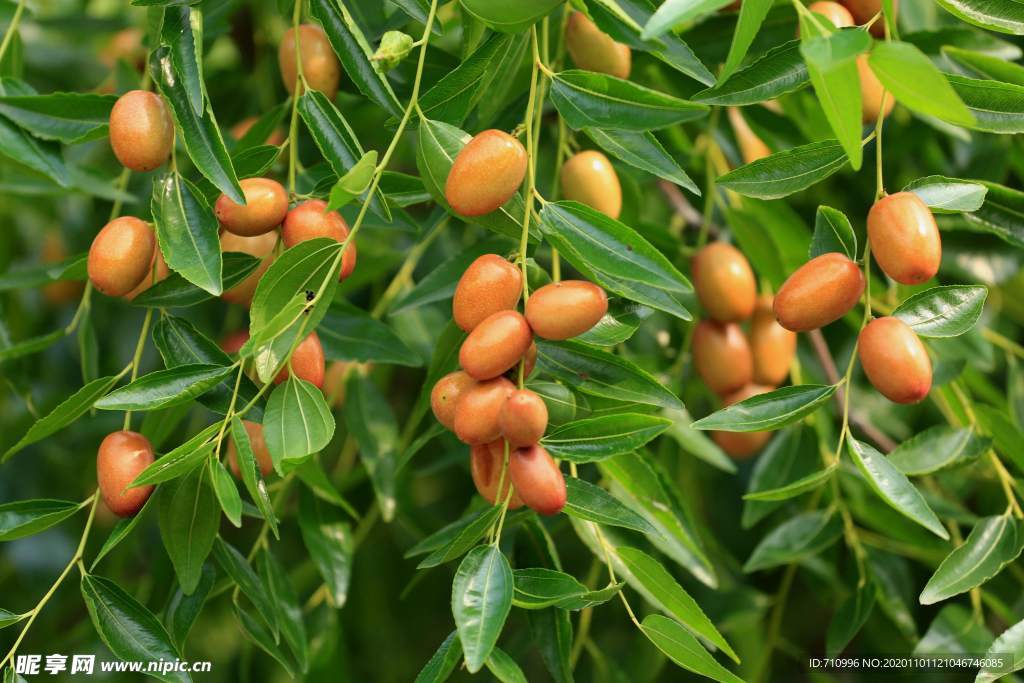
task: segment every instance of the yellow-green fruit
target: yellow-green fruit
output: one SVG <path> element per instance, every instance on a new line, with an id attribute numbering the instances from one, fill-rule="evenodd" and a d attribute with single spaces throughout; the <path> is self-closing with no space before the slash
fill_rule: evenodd
<path id="1" fill-rule="evenodd" d="M 859 267 L 843 254 L 831 252 L 819 256 L 807 262 L 788 278 L 775 296 L 774 309 L 776 319 L 784 328 L 796 332 L 818 329 L 840 318 L 855 306 L 865 289 L 865 279 Z"/>
<path id="2" fill-rule="evenodd" d="M 525 175 L 527 164 L 526 151 L 517 139 L 503 131 L 492 129 L 481 132 L 472 138 L 458 153 L 447 177 L 445 188 L 445 199 L 455 212 L 465 216 L 478 216 L 492 212 L 509 200 L 519 188 Z"/>
<path id="3" fill-rule="evenodd" d="M 320 27 L 310 24 L 303 24 L 298 27 L 299 35 L 298 44 L 304 78 L 311 89 L 322 92 L 328 99 L 333 100 L 337 92 L 341 74 L 341 66 L 326 35 Z M 289 93 L 295 93 L 297 78 L 296 42 L 294 28 L 289 28 L 283 35 L 278 52 L 279 66 L 284 84 Z"/>
<path id="4" fill-rule="evenodd" d="M 899 192 L 885 197 L 875 202 L 868 214 L 867 227 L 871 252 L 885 273 L 899 283 L 911 285 L 920 284 L 935 276 L 941 263 L 941 239 L 935 219 L 929 208 L 919 196 L 911 192 Z"/>
<path id="5" fill-rule="evenodd" d="M 90 248 L 87 263 L 89 278 L 98 291 L 109 296 L 121 296 L 131 292 L 149 274 L 156 242 L 151 225 L 135 217 L 125 216 L 114 219 L 101 229 L 94 239 Z"/>
<path id="6" fill-rule="evenodd" d="M 695 290 L 702 306 L 709 317 L 719 322 L 731 322 L 745 320 L 753 312 L 757 294 L 755 278 L 747 259 L 740 251 L 731 245 L 723 242 L 714 242 L 702 248 L 692 259 L 692 270 Z"/>
<path id="7" fill-rule="evenodd" d="M 476 384 L 475 380 L 463 371 L 455 371 L 444 376 L 435 383 L 431 393 L 431 406 L 436 419 L 449 430 L 454 430 L 455 410 L 459 399 L 466 390 Z"/>
<path id="8" fill-rule="evenodd" d="M 245 205 L 239 204 L 225 194 L 221 194 L 215 204 L 215 215 L 224 229 L 237 235 L 251 237 L 272 231 L 282 223 L 288 211 L 288 196 L 283 186 L 276 181 L 266 178 L 248 178 L 239 182 L 246 201 Z"/>
<path id="9" fill-rule="evenodd" d="M 745 459 L 757 453 L 771 438 L 773 432 L 767 431 L 743 432 L 734 432 L 714 431 L 711 435 L 716 444 L 730 456 L 736 459 Z M 728 406 L 760 394 L 767 393 L 772 387 L 750 384 L 722 399 L 724 405 Z"/>
<path id="10" fill-rule="evenodd" d="M 502 469 L 504 461 L 504 440 L 500 438 L 487 444 L 479 444 L 471 447 L 471 472 L 473 480 L 479 494 L 492 505 L 503 503 L 512 485 L 508 472 L 505 473 L 500 495 L 497 490 L 502 479 Z M 509 509 L 517 509 L 524 504 L 514 489 L 509 502 Z"/>
<path id="11" fill-rule="evenodd" d="M 114 105 L 110 113 L 109 130 L 110 142 L 115 155 L 126 168 L 141 172 L 149 171 L 163 165 L 169 158 L 174 141 L 174 127 L 170 112 L 160 96 L 147 91 L 133 90 L 122 95 Z"/>
<path id="12" fill-rule="evenodd" d="M 255 270 L 239 283 L 231 288 L 224 291 L 221 296 L 226 302 L 249 306 L 261 277 L 274 261 L 274 250 L 278 240 L 278 233 L 274 231 L 251 237 L 242 236 L 223 230 L 220 234 L 221 248 L 223 252 L 237 252 L 249 254 L 262 260 Z"/>
<path id="13" fill-rule="evenodd" d="M 747 164 L 768 156 L 772 153 L 770 149 L 756 134 L 750 127 L 737 107 L 730 107 L 727 111 L 740 152 L 743 163 Z"/>
<path id="14" fill-rule="evenodd" d="M 707 386 L 716 394 L 723 395 L 735 391 L 751 381 L 753 373 L 753 361 L 749 344 L 741 328 L 735 323 L 719 323 L 709 320 L 701 320 L 693 331 L 692 350 L 695 369 Z"/>
<path id="15" fill-rule="evenodd" d="M 463 391 L 455 406 L 454 432 L 461 441 L 470 445 L 486 444 L 499 438 L 501 434 L 499 419 L 501 410 L 505 402 L 515 389 L 515 385 L 502 376 L 494 379 L 476 383 Z"/>
<path id="16" fill-rule="evenodd" d="M 568 200 L 580 202 L 614 219 L 618 219 L 621 213 L 622 201 L 621 186 L 617 175 L 611 163 L 605 155 L 598 151 L 586 150 L 576 154 L 566 161 L 561 170 L 560 180 L 563 197 Z"/>
<path id="17" fill-rule="evenodd" d="M 526 318 L 534 333 L 545 339 L 554 340 L 562 340 L 577 336 L 589 330 L 601 320 L 608 310 L 607 296 L 603 289 L 590 282 L 579 280 L 567 280 L 546 285 L 540 288 L 530 296 L 525 307 Z"/>
<path id="18" fill-rule="evenodd" d="M 243 420 L 243 425 L 247 433 L 256 463 L 263 478 L 267 477 L 273 470 L 273 461 L 265 441 L 262 424 L 247 420 Z M 227 458 L 230 469 L 237 479 L 241 477 L 238 460 L 236 443 L 232 437 L 228 444 L 227 451 Z"/>
<path id="19" fill-rule="evenodd" d="M 903 404 L 917 403 L 928 395 L 932 381 L 932 368 L 930 360 L 921 340 L 907 324 L 895 317 L 882 317 L 871 321 L 860 333 L 858 347 L 859 356 L 866 375 L 874 387 L 889 400 Z"/>
<path id="20" fill-rule="evenodd" d="M 329 238 L 341 243 L 345 241 L 349 233 L 347 224 L 338 211 L 327 211 L 327 203 L 318 199 L 312 199 L 299 204 L 287 212 L 281 230 L 282 240 L 286 248 L 290 248 L 304 241 L 317 238 Z M 352 240 L 345 248 L 339 275 L 340 280 L 347 278 L 354 270 L 357 258 L 356 241 Z"/>
<path id="21" fill-rule="evenodd" d="M 463 343 L 459 355 L 460 366 L 477 381 L 491 379 L 499 376 L 517 364 L 528 350 L 532 339 L 530 327 L 524 317 L 519 312 L 506 310 L 491 315 L 474 328 Z"/>
<path id="22" fill-rule="evenodd" d="M 631 70 L 631 52 L 628 46 L 615 41 L 608 35 L 604 33 L 582 12 L 574 11 L 567 22 L 565 36 L 567 50 L 576 66 L 585 70 L 608 74 L 623 79 L 628 78 Z"/>
<path id="23" fill-rule="evenodd" d="M 870 67 L 867 55 L 858 55 L 856 62 L 859 76 L 862 104 L 862 122 L 867 123 L 875 123 L 880 114 L 884 117 L 888 116 L 895 104 L 895 99 L 891 93 L 884 94 L 884 87 Z"/>
<path id="24" fill-rule="evenodd" d="M 473 261 L 465 271 L 457 284 L 452 303 L 453 317 L 457 325 L 466 332 L 470 332 L 486 318 L 498 311 L 515 309 L 522 294 L 522 272 L 503 257 L 493 254 L 484 254 Z"/>
<path id="25" fill-rule="evenodd" d="M 773 297 L 767 295 L 759 298 L 750 326 L 749 339 L 753 362 L 753 381 L 757 384 L 772 386 L 777 386 L 784 382 L 789 373 L 796 352 L 797 342 L 797 334 L 778 325 L 773 310 Z"/>
<path id="26" fill-rule="evenodd" d="M 527 446 L 538 442 L 543 436 L 546 430 L 548 422 L 548 413 L 546 404 L 536 393 L 528 389 L 521 389 L 512 393 L 506 401 L 499 416 L 499 421 L 503 436 L 515 448 Z"/>
<path id="27" fill-rule="evenodd" d="M 128 488 L 126 487 L 155 460 L 152 446 L 148 439 L 141 434 L 130 431 L 116 431 L 105 437 L 98 450 L 96 463 L 98 487 L 105 504 L 115 514 L 121 517 L 130 517 L 138 513 L 154 490 L 153 484 Z"/>

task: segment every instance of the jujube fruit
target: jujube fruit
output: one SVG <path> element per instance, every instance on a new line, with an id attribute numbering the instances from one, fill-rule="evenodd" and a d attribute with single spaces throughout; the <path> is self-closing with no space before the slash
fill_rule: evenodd
<path id="1" fill-rule="evenodd" d="M 525 314 L 532 330 L 540 337 L 551 340 L 562 340 L 577 336 L 589 330 L 601 320 L 608 310 L 608 299 L 603 289 L 590 282 L 578 280 L 567 280 L 546 285 L 535 291 L 528 299 L 525 308 Z"/>
<path id="2" fill-rule="evenodd" d="M 487 444 L 480 444 L 472 446 L 470 452 L 470 464 L 472 478 L 478 492 L 483 498 L 493 505 L 503 503 L 512 485 L 511 478 L 506 471 L 500 495 L 498 489 L 504 461 L 504 439 L 498 439 Z M 515 509 L 522 507 L 523 503 L 517 492 L 513 489 L 508 508 Z"/>
<path id="3" fill-rule="evenodd" d="M 227 354 L 237 354 L 248 340 L 250 336 L 248 330 L 238 330 L 228 334 L 221 339 L 219 343 L 220 348 Z"/>
<path id="4" fill-rule="evenodd" d="M 729 455 L 737 459 L 744 459 L 758 452 L 772 436 L 772 431 L 736 432 L 714 431 L 711 436 L 715 443 Z M 729 406 L 757 395 L 767 393 L 772 387 L 750 384 L 724 398 L 723 403 Z"/>
<path id="5" fill-rule="evenodd" d="M 854 18 L 848 9 L 837 2 L 833 2 L 828 0 L 819 0 L 808 5 L 807 9 L 814 13 L 821 15 L 828 19 L 835 28 L 852 27 L 855 23 Z"/>
<path id="6" fill-rule="evenodd" d="M 859 77 L 862 105 L 862 121 L 867 124 L 876 122 L 880 114 L 883 118 L 889 115 L 895 104 L 895 99 L 890 92 L 886 96 L 884 87 L 870 67 L 867 54 L 857 55 L 856 61 Z M 884 110 L 883 107 L 883 94 L 884 96 Z"/>
<path id="7" fill-rule="evenodd" d="M 777 386 L 784 382 L 789 373 L 797 349 L 797 337 L 795 333 L 782 327 L 776 320 L 773 310 L 773 297 L 764 295 L 758 301 L 750 326 L 749 339 L 753 362 L 753 381 L 760 385 Z"/>
<path id="8" fill-rule="evenodd" d="M 241 236 L 256 236 L 272 231 L 282 223 L 288 211 L 288 196 L 283 186 L 276 181 L 266 178 L 247 178 L 239 183 L 246 201 L 245 205 L 238 204 L 224 193 L 215 202 L 215 215 L 225 230 Z"/>
<path id="9" fill-rule="evenodd" d="M 546 450 L 537 443 L 527 447 L 513 450 L 510 456 L 509 471 L 515 490 L 526 505 L 540 514 L 553 515 L 561 511 L 567 501 L 567 492 L 564 477 L 557 464 Z"/>
<path id="10" fill-rule="evenodd" d="M 603 32 L 583 12 L 573 11 L 568 20 L 565 31 L 566 48 L 576 66 L 585 70 L 608 74 L 623 79 L 628 78 L 631 70 L 631 51 L 628 46 L 618 42 Z"/>
<path id="11" fill-rule="evenodd" d="M 857 264 L 842 254 L 830 252 L 810 260 L 789 276 L 775 296 L 774 309 L 776 319 L 784 328 L 796 332 L 818 329 L 842 317 L 856 305 L 865 288 L 864 276 Z"/>
<path id="12" fill-rule="evenodd" d="M 515 385 L 502 376 L 494 379 L 477 383 L 465 389 L 456 403 L 454 421 L 454 432 L 461 441 L 470 445 L 484 444 L 496 440 L 501 434 L 499 419 L 501 409 L 507 399 L 515 389 Z"/>
<path id="13" fill-rule="evenodd" d="M 459 364 L 469 375 L 478 380 L 485 380 L 497 377 L 516 365 L 528 350 L 532 339 L 530 327 L 524 317 L 516 311 L 500 311 L 491 315 L 474 328 L 463 343 L 459 355 Z"/>
<path id="14" fill-rule="evenodd" d="M 723 395 L 735 391 L 751 381 L 753 374 L 753 360 L 749 344 L 741 328 L 735 323 L 720 323 L 710 320 L 701 320 L 694 330 L 692 341 L 692 350 L 695 369 L 707 386 L 716 394 Z"/>
<path id="15" fill-rule="evenodd" d="M 222 229 L 220 235 L 221 248 L 223 252 L 237 252 L 244 253 L 260 258 L 261 262 L 252 273 L 247 276 L 240 282 L 222 293 L 221 298 L 230 303 L 249 305 L 262 276 L 268 270 L 274 259 L 274 252 L 278 239 L 278 234 L 274 231 L 251 237 L 240 236 Z"/>
<path id="16" fill-rule="evenodd" d="M 290 248 L 304 241 L 317 238 L 330 238 L 342 244 L 348 237 L 349 232 L 347 224 L 338 211 L 327 211 L 327 203 L 318 199 L 312 199 L 301 203 L 287 212 L 282 226 L 281 235 L 285 247 Z M 345 247 L 338 279 L 342 280 L 350 276 L 356 266 L 357 254 L 354 239 Z"/>
<path id="17" fill-rule="evenodd" d="M 135 515 L 144 505 L 154 490 L 154 485 L 148 485 L 126 488 L 138 475 L 154 462 L 154 454 L 152 446 L 148 439 L 141 434 L 131 431 L 116 431 L 107 435 L 99 447 L 97 455 L 97 481 L 102 498 L 109 509 L 115 514 L 121 517 L 129 517 Z"/>
<path id="18" fill-rule="evenodd" d="M 448 374 L 437 381 L 432 389 L 430 398 L 432 411 L 439 422 L 450 430 L 454 430 L 455 411 L 458 400 L 467 389 L 475 385 L 476 381 L 463 371 L 456 371 Z"/>
<path id="19" fill-rule="evenodd" d="M 303 75 L 310 88 L 322 92 L 329 100 L 333 100 L 337 92 L 341 74 L 341 67 L 326 35 L 320 27 L 310 24 L 303 24 L 298 27 L 299 34 L 298 43 Z M 284 85 L 289 93 L 295 93 L 298 74 L 296 59 L 296 48 L 295 29 L 289 28 L 283 35 L 278 52 L 279 65 Z"/>
<path id="20" fill-rule="evenodd" d="M 312 383 L 319 388 L 323 386 L 325 371 L 325 358 L 323 349 L 316 331 L 312 332 L 296 346 L 292 354 L 289 364 L 284 367 L 275 378 L 275 382 L 279 384 L 285 381 L 290 376 L 289 365 L 296 378 Z"/>
<path id="21" fill-rule="evenodd" d="M 757 294 L 755 277 L 746 257 L 732 245 L 722 242 L 714 242 L 704 247 L 692 258 L 692 270 L 695 291 L 702 306 L 709 317 L 720 322 L 730 322 L 744 320 L 753 312 Z"/>
<path id="22" fill-rule="evenodd" d="M 117 31 L 101 49 L 98 55 L 101 62 L 110 69 L 116 66 L 117 62 L 123 60 L 137 69 L 145 68 L 146 49 L 143 43 L 144 34 L 142 30 L 132 27 Z"/>
<path id="23" fill-rule="evenodd" d="M 169 159 L 174 141 L 174 125 L 168 109 L 161 97 L 148 91 L 134 90 L 126 93 L 119 98 L 111 110 L 109 124 L 109 134 L 111 146 L 115 155 L 122 165 L 132 170 L 142 172 L 149 171 L 163 165 Z"/>
<path id="24" fill-rule="evenodd" d="M 503 437 L 515 448 L 527 446 L 538 442 L 543 436 L 546 430 L 548 422 L 548 413 L 546 405 L 539 395 L 528 389 L 521 389 L 513 392 L 505 402 L 499 416 L 499 422 Z"/>
<path id="25" fill-rule="evenodd" d="M 232 137 L 236 140 L 241 140 L 252 128 L 259 120 L 257 116 L 251 116 L 243 119 L 237 123 L 232 127 L 230 132 Z M 267 145 L 279 146 L 284 143 L 285 139 L 283 131 L 279 128 L 275 128 L 270 133 L 266 139 L 260 142 Z"/>
<path id="26" fill-rule="evenodd" d="M 843 4 L 849 11 L 858 25 L 864 25 L 883 10 L 882 0 L 844 0 Z M 877 38 L 883 38 L 885 35 L 885 26 L 884 17 L 881 17 L 871 26 L 870 31 L 873 36 Z M 893 12 L 895 13 L 898 9 L 898 0 L 893 0 Z"/>
<path id="27" fill-rule="evenodd" d="M 867 222 L 868 236 L 871 252 L 882 269 L 888 276 L 899 283 L 911 285 L 925 282 L 937 274 L 941 261 L 941 239 L 935 219 L 928 207 L 919 196 L 911 192 L 898 192 L 878 200 L 869 211 Z"/>
<path id="28" fill-rule="evenodd" d="M 457 325 L 466 332 L 472 331 L 478 324 L 491 315 L 502 310 L 514 310 L 518 303 L 522 292 L 522 272 L 507 260 L 495 254 L 484 254 L 473 261 L 464 272 L 457 284 L 452 302 L 453 317 Z"/>
<path id="29" fill-rule="evenodd" d="M 737 107 L 730 107 L 727 111 L 740 152 L 743 163 L 748 164 L 772 154 L 771 150 L 751 128 Z"/>
<path id="30" fill-rule="evenodd" d="M 262 477 L 267 477 L 273 470 L 273 461 L 265 441 L 262 424 L 247 420 L 242 421 L 248 436 L 253 454 Z M 227 449 L 227 458 L 230 469 L 236 477 L 241 478 L 237 453 L 237 447 L 233 436 L 229 441 Z"/>
<path id="31" fill-rule="evenodd" d="M 331 407 L 339 408 L 344 405 L 346 390 L 346 382 L 350 366 L 358 365 L 349 361 L 334 361 L 327 365 L 325 375 L 324 384 L 322 389 L 326 400 Z"/>
<path id="32" fill-rule="evenodd" d="M 167 278 L 170 273 L 169 267 L 168 267 L 158 244 L 154 244 L 154 252 L 150 267 L 140 283 L 133 289 L 124 295 L 125 300 L 131 301 L 143 292 L 147 290 L 154 284 L 162 281 Z"/>
<path id="33" fill-rule="evenodd" d="M 882 395 L 894 402 L 904 404 L 917 403 L 928 395 L 932 381 L 932 366 L 925 347 L 914 331 L 900 319 L 893 317 L 882 317 L 871 321 L 860 333 L 858 349 L 860 360 L 869 381 Z"/>
<path id="34" fill-rule="evenodd" d="M 593 150 L 585 150 L 574 155 L 566 161 L 561 170 L 560 177 L 561 190 L 565 199 L 580 202 L 614 219 L 619 219 L 622 205 L 622 195 L 620 182 L 612 164 L 603 153 Z"/>
<path id="35" fill-rule="evenodd" d="M 99 291 L 109 296 L 121 296 L 130 292 L 141 283 L 150 271 L 156 241 L 153 229 L 149 224 L 136 217 L 124 216 L 113 220 L 103 227 L 95 237 L 90 248 L 87 261 L 87 269 L 90 280 Z"/>
<path id="36" fill-rule="evenodd" d="M 490 213 L 505 203 L 516 193 L 524 178 L 527 166 L 527 154 L 521 143 L 514 137 L 500 130 L 490 129 L 477 134 L 459 151 L 451 168 L 445 186 L 445 198 L 455 212 L 465 216 L 477 216 Z"/>

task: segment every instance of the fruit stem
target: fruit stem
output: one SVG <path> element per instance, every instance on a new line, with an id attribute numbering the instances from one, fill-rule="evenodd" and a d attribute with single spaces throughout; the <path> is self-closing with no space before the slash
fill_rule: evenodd
<path id="1" fill-rule="evenodd" d="M 294 194 L 296 185 L 296 171 L 298 163 L 297 148 L 298 120 L 298 114 L 297 110 L 298 100 L 305 82 L 302 64 L 300 44 L 300 34 L 299 30 L 303 3 L 298 1 L 294 5 L 292 20 L 293 43 L 295 52 L 296 80 L 293 94 L 288 138 L 289 158 L 288 179 L 289 193 Z"/>
<path id="2" fill-rule="evenodd" d="M 19 0 L 15 10 L 14 14 L 5 34 L 2 43 L 0 43 L 0 60 L 1 62 L 14 36 L 17 32 L 26 2 L 26 0 Z"/>
<path id="3" fill-rule="evenodd" d="M 132 361 L 132 369 L 129 383 L 134 382 L 138 375 L 138 371 L 150 324 L 152 319 L 153 309 L 148 307 L 138 339 Z M 125 413 L 123 429 L 126 431 L 130 429 L 132 411 L 128 409 Z"/>

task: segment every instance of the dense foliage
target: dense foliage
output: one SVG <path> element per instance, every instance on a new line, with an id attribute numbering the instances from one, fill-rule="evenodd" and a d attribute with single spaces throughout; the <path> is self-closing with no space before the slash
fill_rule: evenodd
<path id="1" fill-rule="evenodd" d="M 509 681 L 794 680 L 809 676 L 809 658 L 831 655 L 1005 655 L 1003 666 L 968 670 L 984 682 L 1024 668 L 1024 512 L 1024 363 L 1022 294 L 1024 131 L 1023 15 L 1016 0 L 850 0 L 842 5 L 758 0 L 408 0 L 133 0 L 0 2 L 0 564 L 0 669 L 11 682 L 19 654 L 96 653 L 99 659 L 212 661 L 196 680 L 437 681 L 485 676 Z M 478 282 L 488 254 L 503 286 Z M 485 383 L 492 392 L 473 405 L 455 399 Z"/>

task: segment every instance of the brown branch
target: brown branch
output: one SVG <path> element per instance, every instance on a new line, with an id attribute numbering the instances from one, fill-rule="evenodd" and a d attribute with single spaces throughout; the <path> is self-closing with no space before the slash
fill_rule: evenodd
<path id="1" fill-rule="evenodd" d="M 669 181 L 663 179 L 658 181 L 658 186 L 675 213 L 681 217 L 686 225 L 699 228 L 704 222 L 702 214 L 693 206 L 682 192 L 679 187 Z M 718 234 L 720 230 L 715 224 L 709 223 L 709 234 L 713 236 Z"/>
<path id="2" fill-rule="evenodd" d="M 839 382 L 839 373 L 821 331 L 816 329 L 810 332 L 809 336 L 816 355 L 830 384 L 835 384 Z M 897 445 L 891 438 L 851 410 L 849 418 L 851 425 L 855 426 L 887 453 L 895 449 Z M 841 411 L 844 404 L 846 387 L 840 386 L 834 394 L 835 400 Z"/>

